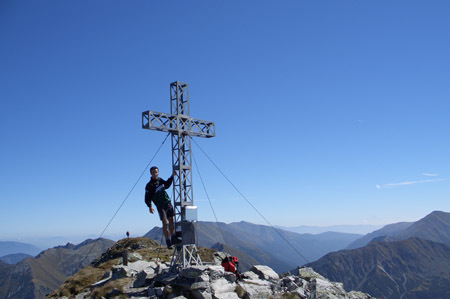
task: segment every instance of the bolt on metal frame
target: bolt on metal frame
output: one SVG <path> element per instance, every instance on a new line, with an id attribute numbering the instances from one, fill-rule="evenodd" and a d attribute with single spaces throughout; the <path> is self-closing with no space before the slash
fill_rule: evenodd
<path id="1" fill-rule="evenodd" d="M 195 245 L 183 241 L 184 233 L 182 224 L 186 219 L 185 207 L 194 205 L 193 194 L 191 136 L 208 138 L 215 137 L 215 123 L 213 122 L 190 118 L 189 99 L 189 91 L 188 84 L 177 81 L 170 84 L 171 114 L 152 111 L 146 111 L 142 113 L 142 128 L 166 132 L 171 132 L 172 142 L 172 161 L 173 169 L 177 171 L 177 175 L 174 178 L 173 184 L 175 219 L 175 231 L 181 233 L 181 242 L 176 245 L 172 256 L 171 269 L 172 271 L 187 267 L 192 264 L 202 264 Z"/>

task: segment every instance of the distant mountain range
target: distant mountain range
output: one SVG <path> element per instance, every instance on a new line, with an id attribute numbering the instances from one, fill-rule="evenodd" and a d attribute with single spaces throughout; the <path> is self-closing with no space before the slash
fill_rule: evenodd
<path id="1" fill-rule="evenodd" d="M 33 257 L 30 255 L 21 253 L 17 253 L 15 254 L 11 254 L 0 257 L 0 261 L 2 261 L 8 264 L 16 264 L 26 258 L 31 257 Z"/>
<path id="2" fill-rule="evenodd" d="M 310 226 L 303 225 L 299 226 L 291 227 L 280 226 L 276 226 L 277 228 L 302 234 L 306 233 L 313 234 L 318 234 L 328 232 L 339 232 L 344 233 L 359 234 L 364 235 L 374 231 L 381 228 L 383 225 L 344 225 L 322 226 Z"/>
<path id="3" fill-rule="evenodd" d="M 392 241 L 399 240 L 405 240 L 411 237 L 415 237 L 437 242 L 448 244 L 450 244 L 450 230 L 448 229 L 450 226 L 450 213 L 439 211 L 434 211 L 422 219 L 416 222 L 403 222 L 387 225 L 380 229 L 366 235 L 350 244 L 346 249 L 352 249 L 362 247 L 366 245 L 373 240 L 381 237 L 386 240 Z"/>
<path id="4" fill-rule="evenodd" d="M 330 252 L 345 248 L 355 240 L 362 236 L 355 234 L 335 233 L 331 232 L 315 235 L 309 234 L 299 234 L 279 229 L 276 231 L 271 226 L 258 225 L 242 221 L 230 224 L 210 222 L 198 222 L 196 230 L 197 234 L 197 245 L 210 248 L 218 243 L 225 244 L 233 249 L 238 250 L 253 258 L 259 264 L 267 265 L 280 273 L 285 272 L 295 267 L 317 259 Z M 161 228 L 155 227 L 144 236 L 153 239 L 157 241 L 161 241 L 162 232 Z M 250 262 L 244 257 L 238 257 L 250 265 L 254 265 L 254 261 Z M 303 259 L 297 252 L 304 256 L 307 260 Z M 285 241 L 287 240 L 295 249 L 295 250 Z"/>
<path id="5" fill-rule="evenodd" d="M 33 256 L 35 256 L 41 252 L 43 250 L 33 245 L 19 242 L 5 241 L 0 241 L 0 257 L 8 255 L 13 254 L 21 253 Z"/>
<path id="6" fill-rule="evenodd" d="M 60 246 L 43 251 L 36 258 L 26 258 L 15 265 L 10 265 L 0 261 L 0 298 L 42 298 L 47 294 L 61 285 L 66 278 L 78 271 L 78 266 L 84 267 L 89 264 L 96 258 L 100 256 L 106 249 L 115 244 L 115 242 L 107 239 L 99 239 L 97 240 L 87 240 L 78 245 L 68 244 L 64 246 Z"/>
<path id="7" fill-rule="evenodd" d="M 348 249 L 353 249 L 363 247 L 370 243 L 373 239 L 380 237 L 383 237 L 392 236 L 403 230 L 407 228 L 413 224 L 413 222 L 398 222 L 400 223 L 391 224 L 387 225 L 380 229 L 366 235 L 356 240 L 350 244 L 347 248 Z"/>
<path id="8" fill-rule="evenodd" d="M 359 247 L 351 250 L 343 250 L 331 253 L 307 265 L 333 280 L 343 282 L 346 287 L 369 293 L 373 296 L 387 298 L 450 298 L 450 213 L 436 211 L 413 223 L 399 223 L 393 224 L 367 235 L 352 243 L 349 247 Z"/>
<path id="9" fill-rule="evenodd" d="M 330 232 L 315 234 L 300 234 L 267 226 L 254 224 L 242 221 L 228 224 L 211 222 L 198 222 L 196 232 L 197 243 L 199 247 L 206 247 L 224 251 L 239 257 L 241 270 L 247 270 L 254 264 L 268 265 L 280 274 L 306 263 L 299 253 L 309 261 L 307 265 L 332 280 L 343 282 L 348 290 L 354 289 L 369 293 L 374 296 L 391 299 L 398 298 L 450 298 L 450 213 L 436 211 L 415 222 L 404 222 L 391 224 L 365 235 Z M 70 243 L 43 251 L 35 258 L 26 258 L 14 265 L 0 261 L 0 298 L 40 298 L 59 286 L 66 278 L 76 272 L 80 263 L 89 251 L 95 241 L 96 245 L 82 265 L 87 265 L 116 242 L 104 239 L 94 241 L 90 239 L 76 245 Z M 155 227 L 145 235 L 159 242 L 163 241 L 161 228 Z M 11 264 L 23 257 L 6 254 Z"/>

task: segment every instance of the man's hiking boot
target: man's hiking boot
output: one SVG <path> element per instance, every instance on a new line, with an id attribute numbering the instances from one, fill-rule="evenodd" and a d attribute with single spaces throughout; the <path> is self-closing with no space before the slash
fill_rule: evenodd
<path id="1" fill-rule="evenodd" d="M 172 249 L 172 243 L 170 238 L 166 238 L 166 244 L 168 249 Z"/>

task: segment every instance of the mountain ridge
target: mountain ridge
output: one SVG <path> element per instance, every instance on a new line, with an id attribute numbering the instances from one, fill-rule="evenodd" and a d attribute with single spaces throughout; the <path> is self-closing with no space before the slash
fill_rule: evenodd
<path id="1" fill-rule="evenodd" d="M 372 242 L 367 246 L 360 248 L 329 253 L 320 259 L 307 265 L 314 268 L 317 272 L 333 280 L 340 281 L 349 289 L 353 289 L 369 293 L 376 297 L 391 298 L 445 298 L 450 296 L 450 249 L 450 245 L 412 237 L 406 240 L 387 242 Z M 425 292 L 431 287 L 433 292 Z"/>
<path id="2" fill-rule="evenodd" d="M 203 222 L 201 221 L 196 223 L 197 239 L 197 245 L 209 248 L 217 243 L 223 243 L 252 257 L 261 264 L 267 265 L 273 269 L 278 273 L 283 273 L 297 266 L 319 258 L 329 252 L 345 248 L 349 243 L 361 236 L 355 234 L 333 233 L 326 233 L 318 235 L 306 234 L 299 234 L 279 229 L 275 231 L 273 227 L 254 224 L 245 221 L 230 223 L 230 224 L 211 222 Z M 161 241 L 162 235 L 161 228 L 155 227 L 145 235 L 157 241 Z M 306 260 L 299 256 L 298 252 L 305 256 Z M 291 248 L 290 243 L 295 249 Z"/>
<path id="3" fill-rule="evenodd" d="M 27 254 L 32 256 L 36 256 L 38 254 L 43 250 L 31 244 L 13 241 L 0 241 L 0 256 L 5 256 L 11 254 L 15 254 L 20 253 Z"/>
<path id="4" fill-rule="evenodd" d="M 101 254 L 110 246 L 116 243 L 106 239 L 98 239 L 93 241 L 92 240 L 76 250 L 59 246 L 42 251 L 38 256 L 26 258 L 15 265 L 9 265 L 12 267 L 1 267 L 0 284 L 0 298 L 42 298 L 48 293 L 54 289 L 58 288 L 67 277 L 73 274 L 78 270 L 78 266 L 85 266 Z M 95 242 L 96 246 L 88 246 Z"/>
<path id="5" fill-rule="evenodd" d="M 379 297 L 388 298 L 450 298 L 450 244 L 449 240 L 450 228 L 450 213 L 439 211 L 434 211 L 415 222 L 403 222 L 389 225 L 354 242 L 353 245 L 362 241 L 370 243 L 361 247 L 337 251 L 326 255 L 317 261 L 307 264 L 320 273 L 332 279 L 343 282 L 347 287 L 366 292 Z"/>
<path id="6" fill-rule="evenodd" d="M 8 264 L 16 264 L 24 259 L 32 256 L 27 254 L 21 253 L 18 253 L 14 254 L 10 254 L 0 257 L 0 260 Z"/>
<path id="7" fill-rule="evenodd" d="M 450 213 L 441 211 L 434 211 L 415 222 L 401 222 L 387 225 L 380 229 L 364 236 L 356 240 L 349 245 L 346 249 L 353 249 L 362 247 L 370 243 L 373 239 L 383 237 L 388 237 L 386 240 L 398 241 L 407 239 L 411 237 L 416 237 L 432 241 L 450 244 Z"/>
<path id="8" fill-rule="evenodd" d="M 276 225 L 275 227 L 285 230 L 295 232 L 301 234 L 307 233 L 312 234 L 318 234 L 328 232 L 333 232 L 344 233 L 365 235 L 381 228 L 384 225 L 341 225 L 319 226 L 314 226 L 302 225 L 289 227 Z"/>

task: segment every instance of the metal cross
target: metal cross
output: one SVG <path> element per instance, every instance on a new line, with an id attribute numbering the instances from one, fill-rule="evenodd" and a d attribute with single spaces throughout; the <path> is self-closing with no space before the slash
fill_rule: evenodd
<path id="1" fill-rule="evenodd" d="M 214 122 L 207 121 L 196 119 L 190 117 L 189 102 L 189 93 L 188 84 L 177 81 L 170 84 L 171 114 L 152 111 L 146 111 L 142 113 L 142 128 L 166 132 L 170 132 L 172 139 L 172 159 L 173 169 L 177 171 L 177 175 L 174 178 L 173 184 L 175 217 L 175 230 L 180 242 L 176 245 L 172 259 L 171 270 L 185 267 L 191 264 L 200 264 L 202 263 L 195 246 L 195 229 L 192 222 L 186 220 L 186 210 L 194 205 L 193 196 L 191 136 L 211 138 L 215 136 L 215 126 Z M 176 258 L 175 251 L 177 252 Z"/>

